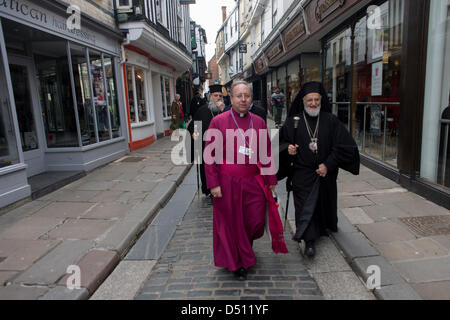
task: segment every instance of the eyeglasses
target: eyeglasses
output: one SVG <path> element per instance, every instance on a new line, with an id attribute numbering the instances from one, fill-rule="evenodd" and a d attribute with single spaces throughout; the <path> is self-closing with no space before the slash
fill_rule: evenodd
<path id="1" fill-rule="evenodd" d="M 239 94 L 232 96 L 235 97 L 239 99 L 242 99 L 244 97 L 246 99 L 250 99 L 251 97 L 251 95 L 247 94 Z"/>

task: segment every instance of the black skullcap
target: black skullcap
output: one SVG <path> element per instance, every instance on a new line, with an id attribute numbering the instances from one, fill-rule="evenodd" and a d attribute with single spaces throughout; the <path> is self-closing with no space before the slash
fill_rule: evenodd
<path id="1" fill-rule="evenodd" d="M 303 112 L 304 108 L 303 98 L 307 95 L 311 93 L 319 93 L 322 97 L 322 106 L 321 110 L 325 112 L 331 113 L 332 111 L 331 105 L 329 101 L 328 96 L 325 89 L 322 84 L 323 83 L 317 82 L 310 82 L 303 84 L 300 91 L 297 95 L 292 103 L 291 107 L 289 111 L 289 117 L 292 117 L 298 115 Z"/>
<path id="2" fill-rule="evenodd" d="M 218 92 L 222 93 L 222 87 L 224 86 L 220 85 L 212 85 L 208 88 L 210 88 L 210 93 L 213 93 Z"/>

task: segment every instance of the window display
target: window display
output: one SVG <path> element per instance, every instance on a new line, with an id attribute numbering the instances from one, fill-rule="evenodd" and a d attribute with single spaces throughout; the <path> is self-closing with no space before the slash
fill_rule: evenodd
<path id="1" fill-rule="evenodd" d="M 19 161 L 18 151 L 16 139 L 11 112 L 11 107 L 6 81 L 6 73 L 4 67 L 3 68 L 2 52 L 0 52 L 0 169 L 18 163 Z"/>

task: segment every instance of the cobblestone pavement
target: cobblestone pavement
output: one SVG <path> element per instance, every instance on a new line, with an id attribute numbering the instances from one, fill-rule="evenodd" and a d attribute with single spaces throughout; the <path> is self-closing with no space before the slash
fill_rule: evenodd
<path id="1" fill-rule="evenodd" d="M 322 300 L 323 296 L 315 281 L 310 275 L 305 267 L 303 258 L 299 252 L 298 245 L 292 241 L 288 230 L 285 235 L 290 253 L 286 255 L 277 255 L 272 252 L 269 238 L 267 236 L 255 242 L 254 247 L 258 262 L 256 266 L 250 268 L 247 282 L 242 282 L 235 280 L 233 274 L 227 270 L 215 267 L 212 249 L 212 207 L 207 205 L 204 199 L 195 198 L 183 220 L 179 225 L 172 239 L 148 278 L 144 283 L 136 299 L 141 300 L 165 300 L 169 299 L 190 300 L 307 300 Z"/>

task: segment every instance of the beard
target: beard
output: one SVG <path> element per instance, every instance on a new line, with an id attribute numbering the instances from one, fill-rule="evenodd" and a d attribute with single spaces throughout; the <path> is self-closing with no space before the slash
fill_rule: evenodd
<path id="1" fill-rule="evenodd" d="M 305 106 L 305 108 L 304 108 L 306 113 L 311 117 L 318 117 L 318 114 L 319 116 L 321 110 L 321 106 L 318 106 L 320 107 L 314 109 L 310 108 L 309 108 Z"/>
<path id="2" fill-rule="evenodd" d="M 215 102 L 211 100 L 210 102 L 209 100 L 208 108 L 214 113 L 218 113 L 220 110 L 217 105 L 218 102 L 222 102 L 220 100 L 216 102 Z"/>

